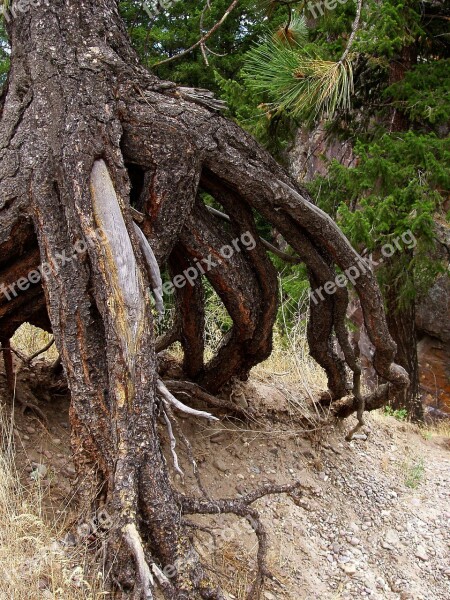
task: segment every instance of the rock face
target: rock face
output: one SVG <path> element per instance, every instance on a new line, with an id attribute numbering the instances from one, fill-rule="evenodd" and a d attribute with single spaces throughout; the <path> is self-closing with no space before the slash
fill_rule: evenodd
<path id="1" fill-rule="evenodd" d="M 289 169 L 292 175 L 299 181 L 307 182 L 312 180 L 317 174 L 326 175 L 329 163 L 335 159 L 346 166 L 350 166 L 354 163 L 355 159 L 350 143 L 334 139 L 328 136 L 322 124 L 320 124 L 311 131 L 305 128 L 300 128 L 297 132 L 293 146 L 288 155 Z"/>
<path id="2" fill-rule="evenodd" d="M 416 313 L 416 324 L 419 337 L 418 352 L 420 371 L 420 381 L 424 396 L 424 402 L 432 409 L 430 416 L 440 417 L 439 411 L 450 414 L 450 272 L 449 268 L 450 248 L 450 227 L 445 221 L 438 219 L 435 224 L 438 243 L 437 257 L 447 264 L 447 273 L 439 277 L 429 291 L 425 298 L 418 303 Z"/>
<path id="3" fill-rule="evenodd" d="M 450 266 L 447 273 L 439 277 L 426 296 L 417 305 L 416 327 L 419 341 L 418 346 L 418 354 L 420 373 L 420 380 L 424 403 L 430 407 L 430 416 L 435 417 L 450 415 Z M 347 166 L 352 166 L 356 160 L 350 144 L 329 137 L 322 124 L 310 131 L 305 128 L 298 130 L 293 147 L 290 151 L 288 157 L 290 173 L 300 182 L 310 182 L 317 174 L 326 175 L 329 163 L 334 159 Z M 448 223 L 438 217 L 435 224 L 438 241 L 436 256 L 448 265 L 450 256 L 450 228 Z M 358 340 L 360 347 L 366 382 L 370 386 L 376 382 L 370 363 L 371 345 L 365 331 L 361 331 Z M 361 325 L 362 317 L 359 307 L 354 305 L 349 308 L 349 318 L 357 325 Z"/>
<path id="4" fill-rule="evenodd" d="M 425 403 L 433 408 L 450 413 L 450 278 L 446 275 L 439 278 L 429 292 L 427 296 L 417 307 L 417 328 L 420 338 L 418 346 L 418 351 L 420 370 L 420 381 Z"/>
<path id="5" fill-rule="evenodd" d="M 438 339 L 447 344 L 450 344 L 450 278 L 447 274 L 439 277 L 428 293 L 425 299 L 418 304 L 416 314 L 416 323 L 418 331 L 424 334 Z"/>

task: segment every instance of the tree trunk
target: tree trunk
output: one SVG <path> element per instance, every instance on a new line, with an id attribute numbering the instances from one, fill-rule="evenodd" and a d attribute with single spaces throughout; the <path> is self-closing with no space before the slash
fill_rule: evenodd
<path id="1" fill-rule="evenodd" d="M 52 330 L 70 388 L 72 440 L 75 463 L 84 484 L 79 496 L 95 511 L 101 499 L 114 524 L 109 536 L 112 557 L 118 553 L 112 580 L 123 592 L 133 591 L 134 597 L 152 598 L 155 580 L 167 598 L 223 598 L 222 592 L 208 580 L 185 530 L 181 514 L 222 510 L 255 520 L 251 496 L 238 502 L 198 502 L 182 496 L 172 487 L 157 428 L 158 412 L 172 420 L 171 404 L 186 411 L 158 380 L 150 294 L 158 279 L 157 266 L 169 265 L 175 275 L 211 256 L 217 265 L 204 273 L 220 296 L 235 323 L 215 358 L 203 364 L 203 295 L 200 281 L 179 295 L 179 336 L 187 354 L 184 364 L 187 375 L 211 392 L 235 377 L 246 378 L 252 366 L 269 355 L 276 310 L 276 274 L 259 241 L 252 211 L 256 210 L 279 230 L 309 268 L 312 281 L 322 286 L 335 277 L 334 264 L 346 270 L 360 259 L 331 219 L 311 203 L 305 191 L 293 184 L 285 172 L 252 138 L 208 107 L 208 96 L 196 93 L 194 102 L 185 89 L 159 80 L 142 68 L 130 46 L 114 0 L 53 0 L 17 13 L 7 24 L 12 45 L 11 70 L 1 113 L 0 220 L 0 340 L 9 340 L 16 328 L 26 320 Z M 333 350 L 333 335 L 337 336 L 354 376 L 353 392 L 341 402 L 336 414 L 362 413 L 358 365 L 348 341 L 344 324 L 347 294 L 342 289 L 315 308 L 309 337 L 313 354 L 328 372 L 332 400 L 340 400 L 347 392 L 346 375 Z M 369 269 L 356 282 L 369 336 L 376 349 L 374 367 L 388 383 L 367 405 L 371 409 L 384 404 L 392 393 L 402 393 L 408 381 L 405 371 L 393 362 L 395 346 L 387 330 L 380 291 Z M 214 196 L 229 214 L 231 223 L 226 227 L 206 210 L 198 195 L 199 185 Z M 256 243 L 229 255 L 222 250 L 249 234 Z M 252 592 L 256 598 L 266 571 L 261 549 L 259 574 Z M 261 523 L 253 526 L 263 549 L 266 544 Z M 189 306 L 200 314 L 193 323 L 188 317 Z M 168 578 L 161 572 L 170 565 L 177 565 Z M 145 238 L 134 228 L 133 215 L 138 221 Z"/>

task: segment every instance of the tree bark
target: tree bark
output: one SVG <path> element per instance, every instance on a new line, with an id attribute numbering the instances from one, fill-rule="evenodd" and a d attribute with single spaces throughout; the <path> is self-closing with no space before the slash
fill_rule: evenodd
<path id="1" fill-rule="evenodd" d="M 214 511 L 214 506 L 181 497 L 171 483 L 157 427 L 157 415 L 162 410 L 170 420 L 170 394 L 158 380 L 150 293 L 154 280 L 132 219 L 140 211 L 139 224 L 161 268 L 168 263 L 174 274 L 211 254 L 220 266 L 205 273 L 235 322 L 214 359 L 204 366 L 201 312 L 190 322 L 188 309 L 203 311 L 201 283 L 180 294 L 180 337 L 186 353 L 185 371 L 203 387 L 212 392 L 235 377 L 246 378 L 252 366 L 269 355 L 276 310 L 276 274 L 257 235 L 253 209 L 276 226 L 307 265 L 312 281 L 320 286 L 335 278 L 334 264 L 346 270 L 360 259 L 332 220 L 312 204 L 306 192 L 291 182 L 287 174 L 250 136 L 208 107 L 208 96 L 188 99 L 183 88 L 161 81 L 142 68 L 129 43 L 114 0 L 55 0 L 18 12 L 8 25 L 12 46 L 11 71 L 2 110 L 0 128 L 0 280 L 18 293 L 0 299 L 0 340 L 7 340 L 25 319 L 52 330 L 71 392 L 70 412 L 74 458 L 83 485 L 79 496 L 94 512 L 101 498 L 114 523 L 109 535 L 111 556 L 119 555 L 112 572 L 115 585 L 124 592 L 133 591 L 134 597 L 152 598 L 156 581 L 167 598 L 223 598 L 223 594 L 206 576 L 182 523 L 183 510 Z M 309 336 L 313 354 L 328 372 L 333 401 L 347 393 L 345 368 L 336 361 L 332 343 L 336 334 L 354 376 L 353 395 L 348 396 L 343 412 L 361 411 L 357 362 L 345 336 L 346 291 L 339 290 L 315 310 Z M 409 381 L 404 370 L 393 362 L 396 347 L 388 333 L 381 294 L 369 269 L 356 282 L 369 336 L 376 349 L 374 367 L 387 382 L 380 402 L 403 390 Z M 222 205 L 232 220 L 227 228 L 207 211 L 198 196 L 200 182 Z M 225 259 L 220 249 L 247 231 L 253 235 L 255 246 Z M 243 517 L 255 515 L 248 505 L 235 501 L 227 506 Z M 265 540 L 260 522 L 254 528 L 263 549 Z M 168 565 L 178 565 L 170 579 L 161 574 Z M 255 595 L 265 573 L 260 549 L 260 568 Z M 42 281 L 30 276 L 41 263 Z"/>

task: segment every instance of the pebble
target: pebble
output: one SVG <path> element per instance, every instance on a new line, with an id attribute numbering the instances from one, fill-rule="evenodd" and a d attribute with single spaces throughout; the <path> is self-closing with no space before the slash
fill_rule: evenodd
<path id="1" fill-rule="evenodd" d="M 415 556 L 421 560 L 424 561 L 428 561 L 429 558 L 425 548 L 421 545 L 418 545 L 416 551 Z"/>
<path id="2" fill-rule="evenodd" d="M 40 479 L 38 478 L 43 478 L 47 475 L 48 469 L 45 465 L 37 463 L 33 463 L 33 470 L 31 473 L 31 478 L 35 480 Z"/>
<path id="3" fill-rule="evenodd" d="M 213 464 L 218 470 L 224 473 L 226 473 L 229 469 L 228 465 L 222 460 L 218 458 L 216 458 L 215 460 L 214 458 Z"/>
<path id="4" fill-rule="evenodd" d="M 348 564 L 343 564 L 341 568 L 347 575 L 351 576 L 355 574 L 356 572 L 356 566 L 352 563 L 346 563 Z"/>
<path id="5" fill-rule="evenodd" d="M 221 432 L 217 432 L 211 435 L 209 439 L 213 443 L 219 444 L 227 439 L 227 435 L 225 432 L 219 431 Z"/>

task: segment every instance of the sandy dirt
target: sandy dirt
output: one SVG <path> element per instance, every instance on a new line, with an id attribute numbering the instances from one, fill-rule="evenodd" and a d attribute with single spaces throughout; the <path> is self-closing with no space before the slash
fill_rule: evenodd
<path id="1" fill-rule="evenodd" d="M 352 420 L 315 431 L 305 431 L 305 424 L 288 396 L 270 384 L 254 380 L 240 388 L 243 401 L 256 410 L 257 420 L 247 423 L 223 419 L 218 425 L 185 417 L 179 419 L 183 431 L 192 444 L 203 484 L 211 498 L 235 497 L 268 482 L 285 483 L 300 481 L 301 493 L 297 497 L 271 496 L 255 502 L 269 534 L 269 565 L 274 578 L 266 583 L 262 597 L 266 600 L 333 600 L 337 599 L 442 600 L 450 598 L 449 524 L 450 516 L 450 448 L 448 439 L 427 433 L 390 417 L 370 415 L 366 432 L 350 443 L 345 441 L 345 433 L 354 425 Z M 77 482 L 70 456 L 67 396 L 49 395 L 40 405 L 49 420 L 45 426 L 32 414 L 15 411 L 16 462 L 25 484 L 38 477 L 45 492 L 45 504 L 49 517 L 68 511 L 76 515 L 76 505 L 73 497 Z M 190 519 L 210 532 L 191 528 L 199 553 L 210 566 L 212 575 L 226 582 L 226 593 L 231 600 L 244 598 L 254 573 L 257 542 L 249 524 L 234 517 L 216 516 Z M 172 471 L 173 481 L 182 492 L 200 494 L 185 450 L 180 440 L 177 449 L 185 481 Z M 75 530 L 69 534 L 74 544 L 79 543 Z M 6 382 L 0 372 L 0 395 Z M 53 598 L 48 593 L 35 598 Z"/>

